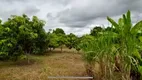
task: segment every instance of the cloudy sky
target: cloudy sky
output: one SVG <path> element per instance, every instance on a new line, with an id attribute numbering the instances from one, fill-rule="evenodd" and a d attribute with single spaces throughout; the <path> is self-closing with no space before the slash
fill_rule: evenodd
<path id="1" fill-rule="evenodd" d="M 90 29 L 94 27 L 96 25 L 109 25 L 108 21 L 106 19 L 107 16 L 109 16 L 116 20 L 124 13 L 128 11 L 126 10 L 131 10 L 132 14 L 133 23 L 134 23 L 142 19 L 142 0 L 0 0 L 0 18 L 3 20 L 7 20 L 8 17 L 10 17 L 10 15 L 20 15 L 24 13 L 28 15 L 30 17 L 34 15 L 38 16 L 41 19 L 45 20 L 46 22 L 45 30 L 47 31 L 50 29 L 54 29 L 58 27 L 64 29 L 65 32 L 68 33 L 74 33 L 77 35 L 81 35 L 87 33 L 89 33 Z"/>

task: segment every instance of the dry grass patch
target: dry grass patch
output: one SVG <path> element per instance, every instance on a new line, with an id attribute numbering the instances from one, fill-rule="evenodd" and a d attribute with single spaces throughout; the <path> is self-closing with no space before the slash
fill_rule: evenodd
<path id="1" fill-rule="evenodd" d="M 71 50 L 69 50 L 65 49 L 61 54 L 59 50 L 60 49 L 58 49 L 46 56 L 32 56 L 35 60 L 36 58 L 36 62 L 32 63 L 34 64 L 26 65 L 16 65 L 15 63 L 11 62 L 0 62 L 0 80 L 49 80 L 48 77 L 49 76 L 87 76 L 85 71 L 84 62 L 83 62 L 80 54 L 73 53 L 73 51 L 71 54 Z M 69 80 L 67 79 L 55 79 L 58 80 Z M 56 80 L 54 79 L 49 79 L 52 80 Z M 18 64 L 20 63 L 19 61 Z M 74 78 L 73 80 L 75 80 Z M 68 51 L 65 51 L 66 50 Z"/>

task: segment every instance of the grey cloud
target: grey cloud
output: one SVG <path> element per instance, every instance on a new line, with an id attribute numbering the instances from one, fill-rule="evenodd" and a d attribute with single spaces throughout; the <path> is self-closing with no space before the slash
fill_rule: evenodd
<path id="1" fill-rule="evenodd" d="M 17 2 L 18 3 L 11 3 L 9 6 L 9 0 L 7 0 L 7 3 L 5 0 L 5 3 L 0 3 L 0 17 L 4 20 L 5 20 L 9 17 L 11 16 L 9 15 L 20 15 L 25 13 L 26 14 L 29 16 L 30 16 L 34 15 L 40 11 L 40 9 L 38 9 L 35 5 L 31 5 Z M 19 0 L 15 0 L 13 1 L 17 1 Z M 22 6 L 23 5 L 25 6 Z"/>
<path id="2" fill-rule="evenodd" d="M 67 5 L 73 0 L 50 0 L 48 1 L 54 4 L 59 4 L 63 5 Z"/>
<path id="3" fill-rule="evenodd" d="M 36 14 L 36 13 L 40 11 L 40 9 L 39 9 L 35 6 L 27 6 L 27 8 L 26 6 L 22 12 L 27 14 L 30 15 Z"/>
<path id="4" fill-rule="evenodd" d="M 52 4 L 65 5 L 69 4 L 70 1 L 73 1 L 71 0 L 1 0 L 1 2 L 12 3 L 18 3 L 16 2 L 23 3 L 30 3 L 43 4 L 49 3 Z"/>
<path id="5" fill-rule="evenodd" d="M 1 18 L 5 20 L 11 15 L 20 15 L 24 13 L 28 15 L 28 16 L 32 16 L 35 15 L 44 20 L 47 21 L 46 27 L 45 28 L 46 30 L 58 27 L 61 27 L 67 31 L 65 32 L 74 32 L 78 34 L 84 33 L 88 31 L 90 25 L 100 25 L 104 24 L 104 25 L 108 24 L 106 17 L 109 16 L 116 20 L 124 13 L 128 11 L 126 10 L 131 10 L 132 14 L 132 22 L 134 23 L 141 19 L 142 19 L 142 0 L 0 0 L 0 18 Z"/>
<path id="6" fill-rule="evenodd" d="M 135 23 L 141 20 L 142 20 L 142 13 L 135 12 L 132 16 L 132 23 Z"/>
<path id="7" fill-rule="evenodd" d="M 77 22 L 73 21 L 73 22 L 68 21 L 64 21 L 66 24 L 66 26 L 73 27 L 78 27 L 78 28 L 86 26 L 86 25 L 91 23 L 93 21 L 75 21 Z"/>
<path id="8" fill-rule="evenodd" d="M 124 0 L 126 1 L 122 0 L 101 0 L 97 2 L 98 1 L 92 0 L 88 0 L 88 5 L 84 5 L 79 7 L 76 5 L 72 6 L 72 8 L 68 9 L 65 10 L 60 12 L 59 14 L 60 22 L 66 24 L 67 26 L 74 27 L 84 27 L 89 24 L 93 21 L 94 21 L 98 18 L 106 18 L 108 16 L 112 16 L 110 17 L 117 16 L 118 16 L 124 13 L 128 10 L 131 10 L 133 12 L 137 12 L 141 13 L 142 11 L 141 6 L 142 8 L 142 1 L 140 0 L 135 1 L 133 0 Z"/>
<path id="9" fill-rule="evenodd" d="M 52 13 L 48 13 L 46 16 L 48 20 L 56 20 L 57 18 L 55 15 L 54 17 Z"/>

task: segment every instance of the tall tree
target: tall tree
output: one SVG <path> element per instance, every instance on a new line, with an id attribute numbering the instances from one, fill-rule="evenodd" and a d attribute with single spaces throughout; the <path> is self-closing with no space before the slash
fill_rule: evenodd
<path id="1" fill-rule="evenodd" d="M 57 29 L 53 30 L 53 34 L 54 33 L 58 35 L 61 34 L 65 35 L 65 34 L 64 30 L 60 28 L 55 28 Z"/>
<path id="2" fill-rule="evenodd" d="M 69 49 L 74 48 L 75 48 L 77 38 L 76 35 L 73 34 L 73 33 L 69 33 L 71 34 L 68 34 L 66 40 L 67 38 L 66 44 L 65 42 L 66 45 Z"/>
<path id="3" fill-rule="evenodd" d="M 54 32 L 58 37 L 58 43 L 61 49 L 61 51 L 62 53 L 62 49 L 65 44 L 66 40 L 66 35 L 63 29 L 59 28 L 55 28 L 57 29 L 53 30 L 53 34 Z"/>
<path id="4" fill-rule="evenodd" d="M 51 52 L 51 48 L 55 49 L 55 48 L 59 47 L 58 40 L 59 42 L 58 36 L 54 33 L 48 33 L 49 39 L 48 37 L 49 41 L 49 44 L 48 45 L 50 49 Z"/>
<path id="5" fill-rule="evenodd" d="M 43 28 L 43 27 L 45 23 L 44 21 L 40 20 L 35 16 L 33 16 L 32 20 L 29 19 L 27 15 L 24 14 L 21 16 L 12 15 L 9 19 L 8 17 L 8 21 L 6 21 L 2 24 L 0 26 L 0 30 L 3 30 L 0 33 L 1 40 L 0 41 L 1 45 L 0 50 L 1 48 L 0 52 L 0 56 L 1 54 L 5 54 L 10 58 L 14 58 L 15 60 L 19 57 L 18 56 L 31 53 L 41 53 L 39 52 L 43 53 L 46 47 L 47 43 L 46 38 L 47 40 L 47 36 L 46 33 Z"/>
<path id="6" fill-rule="evenodd" d="M 90 35 L 95 36 L 99 36 L 100 32 L 104 31 L 103 30 L 103 28 L 101 26 L 97 26 L 95 27 L 91 30 Z"/>

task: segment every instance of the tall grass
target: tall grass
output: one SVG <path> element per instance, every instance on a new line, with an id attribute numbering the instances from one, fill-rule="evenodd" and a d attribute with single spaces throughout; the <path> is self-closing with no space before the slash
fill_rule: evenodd
<path id="1" fill-rule="evenodd" d="M 102 35 L 100 37 L 96 38 L 95 39 L 95 40 L 89 43 L 84 43 L 83 46 L 84 53 L 83 56 L 87 64 L 87 68 L 89 66 L 91 69 L 92 67 L 92 72 L 91 72 L 93 76 L 98 77 L 98 79 L 103 79 L 101 80 L 105 79 L 106 80 L 106 79 L 111 80 L 110 77 L 111 79 L 113 75 L 112 70 L 113 72 L 112 68 L 113 70 L 113 64 L 115 63 L 114 58 L 117 51 L 117 48 L 114 46 L 118 46 L 116 44 L 112 44 L 115 42 L 115 38 L 117 35 L 115 33 L 111 32 L 102 32 Z M 93 70 L 95 64 L 99 64 L 100 68 L 100 72 L 99 70 L 100 73 L 97 73 L 97 72 Z M 109 74 L 108 72 L 109 70 Z M 97 75 L 99 76 L 96 76 Z"/>
<path id="2" fill-rule="evenodd" d="M 116 32 L 112 31 L 102 31 L 100 36 L 95 38 L 93 41 L 84 43 L 83 42 L 82 49 L 84 52 L 83 57 L 87 64 L 87 68 L 89 65 L 91 75 L 95 76 L 94 79 L 94 80 L 98 79 L 96 80 L 130 80 L 130 73 L 132 65 L 137 65 L 136 62 L 137 64 L 136 58 L 135 60 L 134 55 L 139 55 L 137 47 L 138 45 L 138 40 L 136 37 L 137 32 L 141 25 L 140 26 L 140 22 L 138 23 L 134 26 L 132 26 L 131 19 L 131 15 L 129 10 L 125 16 L 125 14 L 122 16 L 124 17 L 119 19 L 118 23 L 117 23 L 109 17 L 107 18 L 109 22 L 113 25 L 112 28 L 113 28 L 117 31 Z M 100 71 L 97 73 L 94 68 L 95 68 L 95 64 L 99 64 L 100 68 L 99 67 Z"/>

